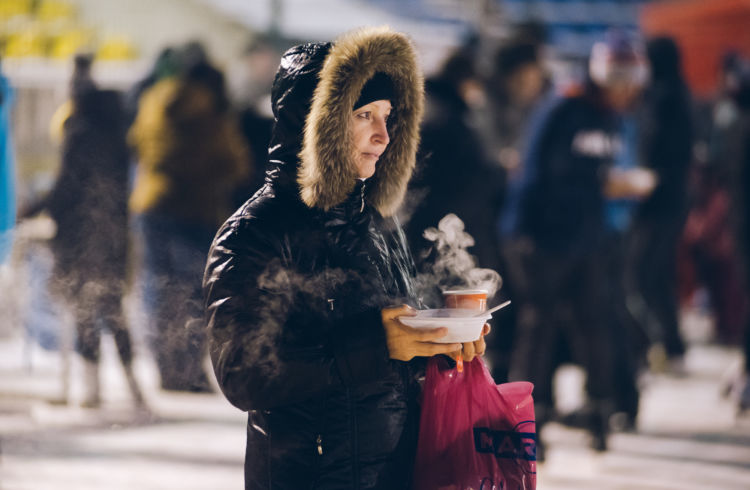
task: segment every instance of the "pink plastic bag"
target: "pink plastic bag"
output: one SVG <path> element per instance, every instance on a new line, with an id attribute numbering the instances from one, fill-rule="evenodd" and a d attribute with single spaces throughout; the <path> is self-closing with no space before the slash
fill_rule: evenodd
<path id="1" fill-rule="evenodd" d="M 528 382 L 518 382 L 496 385 L 480 357 L 464 365 L 464 373 L 458 373 L 445 356 L 435 356 L 428 361 L 424 385 L 419 437 L 414 478 L 414 490 L 533 490 L 536 486 L 536 439 L 533 400 L 531 394 L 534 385 Z"/>

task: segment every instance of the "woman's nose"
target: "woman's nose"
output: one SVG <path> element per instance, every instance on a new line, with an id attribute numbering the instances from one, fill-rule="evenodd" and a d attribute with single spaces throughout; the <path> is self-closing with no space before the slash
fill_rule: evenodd
<path id="1" fill-rule="evenodd" d="M 389 142 L 389 138 L 388 131 L 385 118 L 377 118 L 374 124 L 375 128 L 373 135 L 373 139 L 376 143 L 387 145 Z"/>

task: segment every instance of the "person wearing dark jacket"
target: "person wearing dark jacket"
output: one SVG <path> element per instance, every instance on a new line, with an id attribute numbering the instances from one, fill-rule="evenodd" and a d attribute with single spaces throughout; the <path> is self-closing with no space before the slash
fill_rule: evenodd
<path id="1" fill-rule="evenodd" d="M 502 201 L 505 181 L 505 173 L 489 161 L 478 133 L 469 122 L 471 108 L 467 102 L 471 92 L 479 84 L 472 57 L 459 51 L 447 59 L 439 75 L 426 81 L 427 106 L 426 115 L 422 128 L 418 165 L 410 189 L 421 199 L 416 205 L 406 225 L 407 238 L 417 258 L 417 265 L 429 267 L 432 242 L 427 241 L 423 236 L 425 229 L 438 226 L 439 221 L 449 213 L 455 213 L 464 223 L 466 232 L 474 238 L 474 246 L 467 250 L 476 257 L 477 266 L 499 270 L 499 246 L 494 224 Z"/>
<path id="2" fill-rule="evenodd" d="M 736 208 L 735 231 L 737 242 L 741 251 L 745 291 L 746 295 L 750 296 L 750 62 L 746 61 L 741 72 L 740 82 L 735 99 L 741 115 L 737 124 L 740 141 L 739 146 L 740 150 L 732 166 L 735 179 L 733 198 L 733 203 Z M 743 335 L 743 378 L 738 395 L 737 406 L 740 413 L 750 413 L 750 316 L 745 321 Z"/>
<path id="3" fill-rule="evenodd" d="M 566 342 L 574 361 L 586 370 L 589 415 L 586 425 L 592 436 L 592 446 L 598 450 L 606 449 L 609 416 L 615 412 L 617 367 L 616 312 L 612 309 L 619 299 L 614 294 L 620 274 L 612 264 L 615 247 L 607 221 L 606 209 L 608 199 L 637 197 L 649 190 L 648 185 L 640 186 L 630 171 L 615 172 L 613 168 L 622 144 L 618 117 L 634 100 L 644 77 L 643 65 L 633 46 L 626 40 L 613 35 L 605 42 L 596 43 L 592 50 L 587 83 L 582 91 L 548 101 L 536 116 L 523 165 L 523 177 L 510 189 L 502 226 L 507 239 L 508 268 L 518 305 L 518 332 L 510 369 L 510 380 L 527 380 L 534 383 L 537 431 L 554 416 L 553 377 L 558 364 L 560 344 Z"/>
<path id="4" fill-rule="evenodd" d="M 658 178 L 658 183 L 653 192 L 639 207 L 633 221 L 631 235 L 631 256 L 626 277 L 634 275 L 634 279 L 629 280 L 630 286 L 643 300 L 645 308 L 635 314 L 653 338 L 662 345 L 668 358 L 675 360 L 683 358 L 685 347 L 679 332 L 677 294 L 677 248 L 687 214 L 687 177 L 692 158 L 693 137 L 690 94 L 681 74 L 680 55 L 676 42 L 669 38 L 655 38 L 647 43 L 647 52 L 650 68 L 651 80 L 644 93 L 639 116 L 641 161 L 654 171 Z M 656 324 L 648 325 L 649 319 Z"/>
<path id="5" fill-rule="evenodd" d="M 49 195 L 25 212 L 25 217 L 46 209 L 56 225 L 56 233 L 51 243 L 54 259 L 52 290 L 72 307 L 76 323 L 76 348 L 84 360 L 85 391 L 83 405 L 96 408 L 101 402 L 99 372 L 101 328 L 106 328 L 112 332 L 133 398 L 140 407 L 144 407 L 142 395 L 132 369 L 132 345 L 122 306 L 125 289 L 128 252 L 128 151 L 126 141 L 126 120 L 120 93 L 99 89 L 90 76 L 91 57 L 79 54 L 76 58 L 69 112 L 63 123 L 62 161 L 58 177 Z"/>
<path id="6" fill-rule="evenodd" d="M 715 166 L 724 165 L 730 190 L 728 191 L 732 234 L 738 255 L 745 302 L 750 303 L 750 61 L 732 54 L 727 67 L 727 76 L 733 81 L 726 90 L 725 110 L 733 117 L 727 117 L 722 127 L 715 130 L 721 134 L 724 150 L 721 154 L 727 157 L 727 162 L 712 162 Z M 724 388 L 726 393 L 734 395 L 739 415 L 747 415 L 750 411 L 750 315 L 744 321 L 742 334 L 743 360 L 741 372 L 729 379 L 730 385 Z"/>
<path id="7" fill-rule="evenodd" d="M 499 165 L 508 171 L 510 181 L 519 175 L 527 124 L 536 107 L 548 89 L 548 81 L 542 65 L 540 44 L 518 38 L 500 46 L 496 52 L 492 73 L 487 83 L 488 104 L 484 119 L 485 123 L 480 129 L 491 150 L 490 152 Z"/>
<path id="8" fill-rule="evenodd" d="M 175 391 L 204 392 L 213 390 L 203 365 L 206 354 L 206 340 L 202 322 L 202 303 L 201 282 L 207 251 L 215 232 L 234 209 L 233 192 L 250 171 L 248 151 L 229 106 L 223 74 L 201 56 L 201 50 L 194 47 L 181 54 L 185 64 L 175 76 L 160 79 L 142 95 L 137 115 L 128 135 L 137 159 L 137 170 L 129 204 L 135 218 L 141 247 L 140 268 L 144 305 L 148 319 L 148 338 L 159 370 L 161 389 Z"/>
<path id="9" fill-rule="evenodd" d="M 270 162 L 264 187 L 229 218 L 214 238 L 203 279 L 212 364 L 221 389 L 230 402 L 248 413 L 245 488 L 404 489 L 410 487 L 416 442 L 419 357 L 458 351 L 460 345 L 432 343 L 445 333 L 442 329 L 419 332 L 402 325 L 397 318 L 414 312 L 407 304 L 416 305 L 413 262 L 402 230 L 395 216 L 414 166 L 423 101 L 422 77 L 417 68 L 415 51 L 407 38 L 386 28 L 370 28 L 345 34 L 333 43 L 309 43 L 292 48 L 283 55 L 272 92 L 275 123 L 270 148 Z M 469 358 L 485 349 L 482 341 L 462 346 Z"/>

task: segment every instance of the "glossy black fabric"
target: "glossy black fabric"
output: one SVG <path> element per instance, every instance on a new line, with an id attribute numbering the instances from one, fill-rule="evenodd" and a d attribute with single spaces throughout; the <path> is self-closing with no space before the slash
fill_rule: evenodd
<path id="1" fill-rule="evenodd" d="M 302 128 L 319 70 L 330 44 L 310 44 L 294 48 L 285 54 L 273 89 L 275 124 L 270 151 L 270 166 L 264 187 L 223 225 L 212 244 L 204 279 L 211 356 L 222 391 L 235 406 L 249 412 L 245 476 L 247 489 L 354 488 L 408 489 L 415 447 L 415 369 L 411 364 L 389 360 L 380 314 L 383 307 L 404 302 L 415 303 L 412 289 L 413 265 L 400 227 L 394 218 L 384 218 L 367 202 L 368 184 L 360 181 L 346 201 L 328 211 L 308 207 L 300 200 L 296 177 Z"/>

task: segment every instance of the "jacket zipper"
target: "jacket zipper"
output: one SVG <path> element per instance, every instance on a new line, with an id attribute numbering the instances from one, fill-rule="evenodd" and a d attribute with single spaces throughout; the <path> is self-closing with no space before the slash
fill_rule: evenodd
<path id="1" fill-rule="evenodd" d="M 361 203 L 360 212 L 361 214 L 364 210 L 365 206 L 365 185 L 363 181 L 361 189 Z"/>
<path id="2" fill-rule="evenodd" d="M 317 457 L 315 457 L 315 472 L 316 474 L 315 481 L 312 488 L 319 488 L 319 481 L 322 471 L 323 464 L 322 460 L 323 452 L 323 445 L 322 434 L 326 432 L 326 417 L 327 411 L 326 407 L 327 403 L 327 399 L 324 395 L 321 400 L 320 411 L 316 418 L 318 421 L 318 431 L 316 435 L 315 444 L 316 445 Z"/>
<path id="3" fill-rule="evenodd" d="M 347 388 L 347 396 L 349 403 L 349 408 L 351 416 L 351 426 L 353 446 L 352 457 L 353 489 L 358 490 L 360 487 L 359 474 L 359 470 L 358 431 L 356 408 L 353 398 L 352 392 Z"/>

